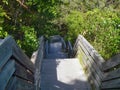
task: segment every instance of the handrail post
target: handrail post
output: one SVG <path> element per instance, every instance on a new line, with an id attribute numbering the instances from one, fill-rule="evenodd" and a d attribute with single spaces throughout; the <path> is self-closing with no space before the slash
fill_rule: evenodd
<path id="1" fill-rule="evenodd" d="M 47 57 L 48 53 L 48 39 L 45 43 L 45 54 Z"/>
<path id="2" fill-rule="evenodd" d="M 67 41 L 67 45 L 68 57 L 71 58 L 73 57 L 73 49 L 70 41 Z"/>
<path id="3" fill-rule="evenodd" d="M 65 52 L 66 50 L 66 44 L 62 37 L 61 36 L 62 47 Z"/>

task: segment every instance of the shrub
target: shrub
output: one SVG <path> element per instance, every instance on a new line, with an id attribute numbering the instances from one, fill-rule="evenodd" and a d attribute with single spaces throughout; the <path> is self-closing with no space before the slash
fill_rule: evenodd
<path id="1" fill-rule="evenodd" d="M 38 42 L 35 30 L 34 29 L 34 28 L 27 26 L 22 26 L 21 29 L 21 33 L 22 31 L 24 35 L 23 36 L 23 40 L 17 40 L 18 43 L 28 56 L 31 56 L 33 51 L 35 51 L 36 50 L 38 46 Z"/>
<path id="2" fill-rule="evenodd" d="M 7 36 L 9 34 L 7 32 L 3 30 L 3 26 L 4 18 L 6 15 L 6 14 L 2 7 L 0 5 L 0 38 L 3 38 Z"/>
<path id="3" fill-rule="evenodd" d="M 67 17 L 65 20 L 69 30 L 67 35 L 68 39 L 73 40 L 79 35 L 77 34 L 81 34 L 85 36 L 85 37 L 95 48 L 105 59 L 107 59 L 114 55 L 118 53 L 120 53 L 120 22 L 120 18 L 117 14 L 112 11 L 105 9 L 106 10 L 95 9 L 94 10 L 83 13 L 79 12 L 80 11 L 71 12 Z M 75 38 L 74 39 L 70 39 L 73 38 Z"/>

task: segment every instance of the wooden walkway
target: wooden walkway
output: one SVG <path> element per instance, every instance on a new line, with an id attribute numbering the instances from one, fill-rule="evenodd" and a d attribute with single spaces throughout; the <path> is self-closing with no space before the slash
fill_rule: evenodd
<path id="1" fill-rule="evenodd" d="M 53 42 L 48 45 L 48 54 L 45 59 L 44 59 L 42 63 L 41 76 L 41 90 L 90 90 L 90 86 L 88 82 L 87 83 L 87 78 L 86 78 L 81 65 L 80 66 L 79 60 L 75 58 L 71 59 L 68 59 L 67 53 L 64 52 L 64 50 L 62 50 L 62 43 L 58 41 L 59 42 Z"/>
<path id="2" fill-rule="evenodd" d="M 89 42 L 81 35 L 79 35 L 73 47 L 69 41 L 65 43 L 62 37 L 58 36 L 53 36 L 49 38 L 49 41 L 46 41 L 44 37 L 42 35 L 39 39 L 39 47 L 37 51 L 33 54 L 31 59 L 22 51 L 15 41 L 11 36 L 9 36 L 4 39 L 0 39 L 0 90 L 120 90 L 120 53 L 114 56 L 107 61 L 105 61 Z"/>

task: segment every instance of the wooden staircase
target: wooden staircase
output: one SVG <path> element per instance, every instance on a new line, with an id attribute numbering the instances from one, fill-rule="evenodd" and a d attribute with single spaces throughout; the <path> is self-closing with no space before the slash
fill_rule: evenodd
<path id="1" fill-rule="evenodd" d="M 40 60 L 44 57 L 42 57 L 43 55 L 42 54 L 44 50 L 42 50 L 43 46 L 42 44 L 44 40 L 43 40 L 42 36 L 40 39 L 40 43 L 41 43 L 37 52 L 37 57 L 34 61 L 34 63 L 31 61 L 19 47 L 16 43 L 14 39 L 10 36 L 8 36 L 8 37 L 2 40 L 0 40 L 0 90 L 39 90 L 40 88 L 38 84 L 40 83 L 38 82 L 40 78 L 37 78 L 41 76 L 40 75 L 36 77 L 36 75 L 38 68 L 39 68 L 40 71 L 40 67 L 39 67 L 35 67 L 39 65 L 35 64 L 38 63 L 40 66 Z M 39 58 L 40 57 L 42 58 Z"/>
<path id="2" fill-rule="evenodd" d="M 67 45 L 66 43 L 63 39 L 63 38 L 58 35 L 57 36 L 53 36 L 48 39 L 50 40 L 45 40 L 43 36 L 39 38 L 39 42 L 40 42 L 38 50 L 33 54 L 31 59 L 29 59 L 16 43 L 14 39 L 10 36 L 4 39 L 0 39 L 0 90 L 120 90 L 120 54 L 117 55 L 113 57 L 108 61 L 105 62 L 105 61 L 98 53 L 88 41 L 81 35 L 79 35 L 73 48 L 71 44 L 68 40 Z"/>
<path id="3" fill-rule="evenodd" d="M 62 46 L 64 42 L 62 39 L 63 38 L 59 36 L 55 36 L 49 39 L 52 41 L 48 41 L 50 42 L 45 44 L 48 44 L 46 48 L 47 48 L 46 53 L 47 51 L 47 54 L 42 63 L 41 76 L 41 90 L 90 90 L 90 87 L 88 81 L 87 83 L 87 78 L 85 76 L 81 66 L 80 67 L 79 60 L 75 58 L 68 58 L 68 53 L 66 52 L 66 45 L 64 44 L 65 46 L 63 46 Z M 48 42 L 47 40 L 46 42 Z M 63 47 L 64 47 L 65 47 L 64 49 Z"/>
<path id="4" fill-rule="evenodd" d="M 0 41 L 0 90 L 34 90 L 36 88 L 34 84 L 34 73 L 35 68 L 32 62 L 30 62 L 30 60 L 22 51 L 17 45 L 13 38 L 9 36 L 9 37 L 6 38 Z"/>

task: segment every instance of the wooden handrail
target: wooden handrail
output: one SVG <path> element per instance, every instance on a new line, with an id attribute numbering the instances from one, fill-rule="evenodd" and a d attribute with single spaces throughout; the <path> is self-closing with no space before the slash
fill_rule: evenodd
<path id="1" fill-rule="evenodd" d="M 19 47 L 13 39 L 13 51 L 12 49 L 13 54 L 12 52 L 14 59 L 15 57 L 18 62 L 19 62 L 25 67 L 33 73 L 34 73 L 35 68 L 33 63 L 32 63 L 28 57 Z"/>
<path id="2" fill-rule="evenodd" d="M 5 39 L 1 40 L 0 45 L 0 90 L 22 90 L 22 88 L 24 88 L 19 86 L 22 86 L 22 83 L 26 83 L 26 85 L 30 86 L 31 84 L 31 87 L 24 87 L 25 89 L 30 90 L 34 90 L 30 88 L 35 88 L 34 83 L 34 77 L 35 67 L 34 65 L 27 56 L 19 47 L 16 43 L 14 39 L 10 36 L 6 37 Z M 18 82 L 20 81 L 20 83 L 16 83 Z M 17 79 L 17 80 L 15 79 L 16 77 Z"/>
<path id="3" fill-rule="evenodd" d="M 105 61 L 98 53 L 88 41 L 81 35 L 79 35 L 74 46 L 73 50 L 74 52 L 74 56 L 79 58 L 80 60 L 81 65 L 82 63 L 83 69 L 84 69 L 87 76 L 88 76 L 88 80 L 89 80 L 92 85 L 93 83 L 94 88 L 96 88 L 96 90 L 100 88 L 101 82 L 103 80 L 104 76 L 102 70 L 102 65 Z"/>
<path id="4" fill-rule="evenodd" d="M 1 41 L 0 46 L 0 73 L 3 67 L 12 55 L 12 47 L 13 43 L 11 42 L 13 42 L 11 37 L 9 35 L 8 37 Z"/>
<path id="5" fill-rule="evenodd" d="M 0 90 L 38 90 L 40 89 L 41 77 L 41 71 L 40 73 L 42 61 L 45 55 L 45 45 L 44 38 L 43 36 L 39 38 L 39 47 L 36 53 L 36 57 L 33 64 L 27 56 L 19 47 L 16 43 L 14 39 L 10 36 L 8 36 L 8 37 L 0 41 Z M 79 35 L 73 48 L 70 42 L 71 41 L 68 41 L 67 46 L 68 50 L 68 54 L 71 56 L 73 53 L 74 55 L 74 57 L 78 57 L 83 68 L 87 76 L 90 83 L 91 83 L 95 90 L 99 90 L 114 89 L 120 89 L 120 84 L 119 86 L 120 80 L 120 66 L 119 68 L 120 62 L 120 54 L 117 55 L 113 57 L 108 61 L 106 62 L 87 40 L 81 35 Z M 47 44 L 49 42 L 46 42 L 46 46 Z M 48 51 L 47 49 L 46 53 Z"/>
<path id="6" fill-rule="evenodd" d="M 48 43 L 48 39 L 45 43 L 45 54 L 47 57 L 48 54 L 48 50 L 49 52 L 48 48 L 49 49 Z"/>
<path id="7" fill-rule="evenodd" d="M 36 87 L 40 87 L 40 81 L 41 77 L 40 79 L 41 75 L 40 72 L 41 68 L 41 64 L 44 56 L 44 50 L 45 52 L 44 47 L 44 37 L 42 35 L 39 39 L 39 48 L 38 48 L 35 62 L 35 75 L 34 73 L 35 81 L 35 85 Z"/>
<path id="8" fill-rule="evenodd" d="M 72 58 L 73 56 L 73 50 L 72 45 L 70 41 L 68 41 L 67 44 L 67 49 L 69 58 Z"/>
<path id="9" fill-rule="evenodd" d="M 62 47 L 65 51 L 66 48 L 66 44 L 63 38 L 61 36 Z"/>

